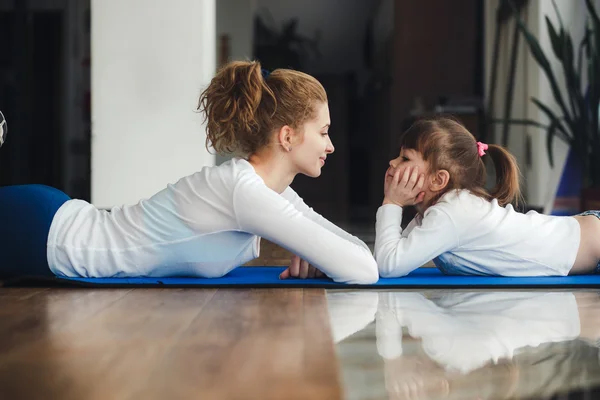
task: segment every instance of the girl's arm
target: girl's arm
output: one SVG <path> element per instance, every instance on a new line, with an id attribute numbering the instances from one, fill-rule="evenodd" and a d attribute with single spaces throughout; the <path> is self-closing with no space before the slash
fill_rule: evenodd
<path id="1" fill-rule="evenodd" d="M 457 247 L 459 243 L 457 231 L 451 218 L 446 212 L 432 207 L 426 213 L 420 225 L 415 226 L 406 237 L 403 236 L 401 227 L 403 208 L 392 204 L 388 204 L 380 207 L 377 212 L 376 223 L 375 257 L 377 261 L 380 277 L 402 277 L 443 253 Z"/>
<path id="2" fill-rule="evenodd" d="M 342 237 L 309 218 L 301 212 L 289 201 L 263 184 L 250 179 L 240 181 L 234 190 L 233 203 L 235 212 L 240 230 L 260 236 L 283 247 L 309 262 L 337 282 L 360 284 L 368 284 L 376 282 L 379 278 L 376 263 L 369 249 L 346 238 Z"/>

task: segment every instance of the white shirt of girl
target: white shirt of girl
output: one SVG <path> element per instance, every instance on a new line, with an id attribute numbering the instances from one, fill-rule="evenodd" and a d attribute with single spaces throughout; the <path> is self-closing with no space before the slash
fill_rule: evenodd
<path id="1" fill-rule="evenodd" d="M 403 208 L 392 204 L 382 206 L 377 210 L 376 225 L 375 255 L 381 277 L 401 277 L 431 260 L 443 273 L 457 275 L 532 276 L 567 276 L 576 259 L 580 241 L 580 229 L 578 221 L 574 217 L 551 216 L 531 211 L 525 214 L 515 211 L 511 205 L 501 207 L 496 200 L 488 201 L 472 194 L 466 190 L 452 190 L 444 195 L 436 204 L 428 208 L 422 217 L 418 216 L 402 231 L 401 225 Z"/>

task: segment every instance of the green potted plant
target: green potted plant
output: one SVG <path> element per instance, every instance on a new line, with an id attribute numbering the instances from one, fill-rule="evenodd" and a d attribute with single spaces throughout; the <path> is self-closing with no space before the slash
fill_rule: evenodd
<path id="1" fill-rule="evenodd" d="M 553 153 L 553 142 L 556 137 L 565 141 L 570 147 L 571 155 L 580 169 L 582 185 L 581 204 L 582 209 L 600 208 L 600 132 L 599 128 L 600 108 L 600 20 L 591 0 L 585 0 L 588 16 L 584 37 L 575 49 L 571 35 L 564 26 L 558 10 L 553 0 L 559 23 L 558 30 L 547 16 L 545 19 L 554 56 L 559 60 L 565 80 L 565 91 L 560 89 L 554 72 L 547 56 L 542 49 L 539 42 L 524 24 L 513 5 L 513 9 L 519 29 L 523 36 L 532 55 L 548 79 L 554 99 L 559 107 L 559 112 L 555 112 L 546 104 L 536 98 L 530 99 L 548 118 L 549 122 L 546 126 L 538 121 L 526 120 L 513 120 L 509 122 L 535 126 L 547 130 L 547 148 L 550 164 L 554 166 Z M 587 73 L 588 84 L 584 85 L 582 78 L 584 68 Z"/>

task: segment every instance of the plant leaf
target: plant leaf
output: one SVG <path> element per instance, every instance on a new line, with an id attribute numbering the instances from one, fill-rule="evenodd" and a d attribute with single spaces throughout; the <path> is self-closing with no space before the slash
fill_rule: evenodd
<path id="1" fill-rule="evenodd" d="M 589 127 L 590 143 L 594 148 L 600 148 L 600 128 L 599 124 L 600 92 L 600 80 L 598 75 L 600 66 L 600 20 L 591 1 L 586 0 L 586 4 L 590 15 L 590 21 L 591 28 L 587 28 L 591 31 L 589 41 L 586 46 L 588 81 L 588 85 L 586 99 L 586 106 L 589 113 L 588 117 L 590 123 Z"/>
<path id="2" fill-rule="evenodd" d="M 547 15 L 545 18 L 548 31 L 552 48 L 556 57 L 562 61 L 563 54 L 562 43 L 563 43 L 562 36 L 563 32 L 561 28 L 561 35 L 559 35 Z"/>
<path id="3" fill-rule="evenodd" d="M 572 118 L 567 108 L 560 90 L 549 62 L 542 49 L 538 41 L 525 26 L 512 1 L 508 0 L 509 3 L 513 9 L 518 26 L 530 48 L 531 53 L 542 69 L 544 71 L 549 82 L 555 99 L 561 108 L 563 114 L 568 125 L 572 125 Z"/>
<path id="4" fill-rule="evenodd" d="M 532 97 L 531 100 L 541 111 L 545 113 L 550 120 L 551 124 L 556 122 L 557 126 L 556 130 L 557 129 L 565 135 L 565 137 L 569 138 L 569 141 L 573 139 L 571 137 L 565 129 L 561 121 L 550 108 L 541 102 L 541 101 L 534 97 Z"/>
<path id="5" fill-rule="evenodd" d="M 597 13 L 595 9 L 595 7 L 592 1 L 593 0 L 586 0 L 586 6 L 589 14 L 590 14 L 592 22 L 593 28 L 592 26 L 592 31 L 595 33 L 596 49 L 600 49 L 600 18 Z"/>
<path id="6" fill-rule="evenodd" d="M 597 13 L 594 4 L 592 0 L 586 0 L 586 7 L 591 18 L 591 28 L 593 39 L 590 39 L 590 43 L 588 46 L 588 77 L 590 89 L 588 104 L 589 102 L 591 116 L 593 123 L 592 125 L 596 135 L 598 134 L 598 108 L 600 104 L 600 79 L 598 79 L 598 68 L 600 68 L 600 18 Z"/>
<path id="7" fill-rule="evenodd" d="M 558 22 L 559 20 L 559 25 L 562 31 L 564 31 L 564 25 L 558 8 L 556 4 L 555 0 L 552 0 L 553 7 L 557 16 Z"/>
<path id="8" fill-rule="evenodd" d="M 292 18 L 286 22 L 283 27 L 281 36 L 282 40 L 286 43 L 289 43 L 298 38 L 297 34 L 296 36 L 296 31 L 298 22 L 297 18 Z"/>
<path id="9" fill-rule="evenodd" d="M 589 40 L 590 42 L 591 31 L 587 25 L 586 25 L 584 37 L 582 39 L 579 46 L 578 52 L 578 56 L 577 69 L 579 77 L 583 76 L 582 75 L 582 70 L 583 64 L 582 64 L 584 48 L 585 48 L 586 52 L 586 57 L 589 57 L 589 54 L 587 54 Z"/>
<path id="10" fill-rule="evenodd" d="M 494 118 L 489 121 L 490 123 L 497 124 L 503 123 L 507 122 L 508 124 L 521 125 L 532 126 L 537 127 L 543 129 L 548 129 L 548 126 L 544 125 L 540 122 L 528 119 L 507 119 L 509 120 L 502 119 L 498 119 Z"/>
<path id="11" fill-rule="evenodd" d="M 553 151 L 553 140 L 557 130 L 559 121 L 558 120 L 554 120 L 550 125 L 547 131 L 546 143 L 549 160 L 549 161 L 551 168 L 554 168 Z"/>
<path id="12" fill-rule="evenodd" d="M 581 88 L 581 79 L 574 63 L 574 51 L 571 37 L 566 31 L 561 31 L 563 57 L 562 55 L 562 64 L 569 101 L 573 117 L 573 124 L 577 124 L 576 121 L 586 117 L 586 109 L 585 100 Z"/>

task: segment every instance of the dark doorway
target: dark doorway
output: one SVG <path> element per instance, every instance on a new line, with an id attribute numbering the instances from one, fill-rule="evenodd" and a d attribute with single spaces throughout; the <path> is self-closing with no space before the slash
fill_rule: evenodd
<path id="1" fill-rule="evenodd" d="M 6 116 L 9 129 L 7 140 L 0 152 L 0 185 L 8 185 L 37 183 L 49 185 L 63 189 L 62 165 L 63 155 L 62 149 L 64 126 L 63 78 L 64 74 L 64 30 L 65 22 L 64 11 L 58 10 L 33 11 L 28 9 L 26 1 L 18 1 L 12 10 L 0 12 L 0 60 L 0 108 Z"/>

